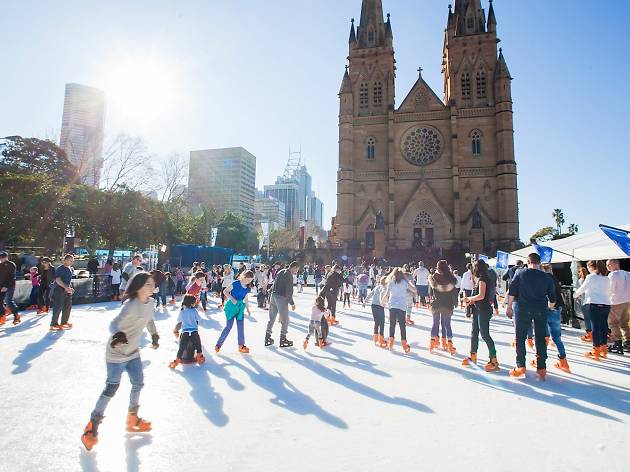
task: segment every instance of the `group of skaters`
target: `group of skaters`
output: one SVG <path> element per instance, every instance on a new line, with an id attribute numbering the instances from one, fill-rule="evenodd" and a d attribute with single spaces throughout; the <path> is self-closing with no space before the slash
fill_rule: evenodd
<path id="1" fill-rule="evenodd" d="M 114 299 L 123 301 L 121 310 L 111 323 L 106 348 L 107 376 L 105 386 L 99 397 L 81 438 L 88 451 L 94 447 L 107 405 L 118 389 L 123 371 L 128 373 L 132 386 L 126 426 L 129 432 L 150 432 L 152 424 L 139 416 L 139 395 L 143 385 L 143 367 L 140 358 L 140 346 L 144 330 L 150 331 L 153 349 L 159 347 L 159 338 L 154 321 L 155 308 L 166 304 L 166 296 L 173 302 L 176 294 L 184 294 L 173 332 L 180 342 L 176 357 L 168 366 L 174 369 L 192 352 L 192 361 L 201 364 L 205 361 L 199 330 L 200 310 L 206 311 L 209 296 L 217 297 L 218 308 L 224 312 L 226 322 L 214 345 L 215 352 L 219 353 L 236 323 L 238 352 L 249 355 L 250 350 L 245 341 L 245 315 L 251 316 L 248 297 L 255 290 L 259 307 L 267 309 L 269 318 L 265 332 L 264 346 L 274 346 L 273 330 L 278 320 L 280 325 L 279 347 L 288 349 L 295 344 L 288 337 L 290 323 L 289 308 L 295 312 L 294 289 L 296 279 L 304 285 L 312 275 L 316 280 L 316 294 L 310 313 L 308 332 L 302 344 L 306 350 L 312 339 L 319 348 L 327 347 L 330 328 L 339 324 L 337 306 L 340 299 L 348 307 L 351 299 L 363 306 L 369 305 L 373 316 L 373 342 L 376 347 L 394 350 L 398 334 L 404 353 L 411 352 L 406 327 L 413 326 L 412 309 L 421 305 L 431 310 L 432 326 L 427 348 L 430 353 L 440 349 L 455 356 L 451 320 L 457 307 L 465 307 L 466 316 L 471 319 L 470 350 L 461 363 L 465 366 L 478 364 L 479 336 L 487 346 L 488 360 L 483 369 L 488 372 L 500 372 L 495 344 L 490 333 L 491 320 L 497 309 L 498 274 L 481 259 L 469 264 L 461 277 L 444 259 L 429 269 L 422 264 L 390 268 L 367 265 L 348 267 L 336 263 L 326 266 L 300 267 L 298 263 L 252 267 L 242 264 L 237 270 L 228 265 L 207 267 L 203 263 L 197 264 L 186 274 L 180 268 L 147 272 L 142 267 L 142 256 L 136 255 L 122 268 L 113 264 L 111 270 Z M 571 373 L 560 331 L 563 303 L 559 281 L 549 265 L 542 264 L 538 254 L 531 253 L 526 264 L 520 263 L 509 270 L 504 278 L 508 285 L 506 315 L 514 321 L 515 330 L 516 366 L 508 372 L 512 378 L 525 378 L 527 366 L 533 366 L 542 381 L 547 375 L 547 348 L 552 341 L 559 353 L 553 367 Z M 581 339 L 593 343 L 585 357 L 598 361 L 606 358 L 609 352 L 620 354 L 630 349 L 630 273 L 620 270 L 619 261 L 589 261 L 574 294 L 585 319 L 587 332 Z M 39 287 L 38 300 L 43 299 L 42 313 L 52 304 L 51 330 L 71 329 L 69 319 L 72 300 L 72 258 L 70 254 L 64 257 L 63 264 L 53 270 L 48 260 L 43 271 L 32 272 L 31 281 Z M 12 299 L 15 286 L 15 267 L 5 253 L 0 253 L 0 296 L 17 325 L 21 320 Z M 535 358 L 526 363 L 527 345 L 535 349 Z M 386 309 L 389 316 L 389 331 L 385 337 Z"/>

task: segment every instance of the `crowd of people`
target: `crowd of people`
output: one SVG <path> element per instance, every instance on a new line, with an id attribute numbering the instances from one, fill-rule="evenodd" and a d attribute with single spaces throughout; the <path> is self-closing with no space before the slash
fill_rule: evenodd
<path id="1" fill-rule="evenodd" d="M 458 306 L 465 309 L 465 316 L 471 319 L 470 348 L 461 362 L 464 367 L 478 363 L 479 336 L 487 347 L 488 361 L 483 367 L 486 372 L 497 372 L 501 369 L 490 328 L 491 320 L 498 312 L 498 288 L 502 281 L 483 259 L 469 263 L 462 276 L 443 259 L 428 269 L 423 262 L 395 267 L 382 267 L 375 264 L 345 265 L 336 262 L 323 266 L 314 264 L 300 267 L 299 263 L 262 265 L 241 263 L 236 270 L 230 265 L 206 266 L 203 262 L 194 264 L 189 271 L 164 265 L 161 270 L 144 271 L 142 255 L 136 255 L 123 267 L 109 260 L 107 266 L 112 286 L 112 300 L 122 301 L 122 308 L 111 324 L 106 350 L 107 375 L 105 387 L 99 397 L 82 436 L 84 446 L 89 450 L 98 442 L 98 428 L 103 419 L 106 406 L 118 389 L 123 371 L 128 373 L 132 386 L 126 430 L 133 432 L 150 431 L 151 423 L 138 416 L 139 395 L 143 385 L 140 345 L 145 328 L 151 334 L 153 348 L 159 348 L 159 338 L 153 319 L 156 309 L 176 303 L 177 296 L 183 296 L 173 332 L 180 342 L 176 357 L 168 366 L 174 369 L 183 362 L 205 363 L 199 330 L 200 312 L 207 311 L 209 297 L 216 297 L 218 309 L 225 314 L 225 325 L 214 344 L 214 352 L 220 352 L 236 323 L 238 351 L 243 354 L 251 353 L 245 341 L 246 314 L 251 317 L 249 295 L 255 292 L 258 307 L 269 312 L 263 345 L 274 345 L 273 330 L 277 320 L 280 325 L 280 348 L 290 348 L 295 344 L 289 339 L 290 309 L 295 312 L 294 289 L 313 284 L 315 293 L 303 348 L 307 349 L 311 340 L 320 348 L 328 346 L 330 328 L 340 324 L 337 303 L 341 301 L 345 308 L 370 306 L 373 322 L 372 339 L 375 347 L 394 350 L 397 338 L 404 353 L 412 351 L 407 336 L 407 328 L 414 325 L 413 308 L 421 306 L 431 312 L 432 324 L 426 350 L 430 353 L 439 350 L 456 355 L 451 320 Z M 553 367 L 571 373 L 561 335 L 561 314 L 568 300 L 563 299 L 560 283 L 549 264 L 542 264 L 538 253 L 531 253 L 525 265 L 521 260 L 504 274 L 506 315 L 514 321 L 515 367 L 508 371 L 511 377 L 524 378 L 528 366 L 534 367 L 539 378 L 545 380 L 547 373 L 548 346 L 553 343 L 559 355 Z M 612 353 L 622 355 L 630 350 L 630 273 L 620 269 L 619 260 L 589 262 L 581 271 L 574 295 L 578 311 L 584 315 L 586 334 L 580 339 L 593 345 L 584 356 L 598 362 Z M 38 315 L 45 315 L 52 305 L 50 331 L 71 329 L 73 256 L 69 253 L 56 269 L 47 258 L 29 272 L 33 290 L 30 308 L 37 308 Z M 0 325 L 13 313 L 13 325 L 22 320 L 13 299 L 16 269 L 5 252 L 0 252 L 0 298 L 5 306 Z M 534 350 L 536 356 L 527 363 L 527 346 Z M 389 333 L 385 334 L 386 310 L 388 314 Z"/>

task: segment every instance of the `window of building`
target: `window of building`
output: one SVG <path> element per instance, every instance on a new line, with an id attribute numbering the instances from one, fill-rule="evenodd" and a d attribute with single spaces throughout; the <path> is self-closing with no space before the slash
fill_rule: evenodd
<path id="1" fill-rule="evenodd" d="M 369 137 L 367 140 L 367 159 L 370 160 L 374 160 L 375 158 L 375 147 L 376 141 L 374 137 Z"/>
<path id="2" fill-rule="evenodd" d="M 467 26 L 468 30 L 472 30 L 474 27 L 474 19 L 472 16 L 468 16 L 466 22 L 467 20 Z"/>
<path id="3" fill-rule="evenodd" d="M 375 106 L 380 106 L 382 105 L 383 97 L 383 89 L 382 82 L 380 81 L 376 81 L 375 83 L 374 81 L 373 96 L 373 101 Z"/>
<path id="4" fill-rule="evenodd" d="M 363 109 L 368 108 L 369 100 L 368 85 L 365 81 L 360 84 L 359 93 L 359 106 Z"/>
<path id="5" fill-rule="evenodd" d="M 465 71 L 462 75 L 461 80 L 461 86 L 462 98 L 465 99 L 470 99 L 471 95 L 471 80 L 470 73 L 466 72 Z"/>
<path id="6" fill-rule="evenodd" d="M 476 77 L 476 84 L 477 98 L 485 98 L 486 96 L 486 88 L 487 90 L 486 83 L 486 74 L 484 70 L 477 72 Z"/>
<path id="7" fill-rule="evenodd" d="M 373 45 L 374 43 L 375 35 L 373 30 L 369 30 L 368 33 L 368 43 L 369 45 Z"/>
<path id="8" fill-rule="evenodd" d="M 481 154 L 481 132 L 478 130 L 474 130 L 471 135 L 472 153 L 473 156 L 480 156 Z"/>

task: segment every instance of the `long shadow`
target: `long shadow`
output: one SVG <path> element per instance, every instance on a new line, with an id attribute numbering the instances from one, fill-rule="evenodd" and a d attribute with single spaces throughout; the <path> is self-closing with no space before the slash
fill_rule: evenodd
<path id="1" fill-rule="evenodd" d="M 26 319 L 22 316 L 22 322 L 17 325 L 12 325 L 13 318 L 7 320 L 5 325 L 0 330 L 0 338 L 4 337 L 8 337 L 15 334 L 28 330 L 35 327 L 39 325 L 42 320 L 46 320 L 44 316 L 34 315 L 35 316 Z"/>
<path id="2" fill-rule="evenodd" d="M 325 351 L 334 355 L 336 357 L 332 359 L 328 357 L 315 355 L 316 354 L 309 353 L 310 357 L 320 359 L 331 360 L 340 364 L 355 368 L 383 377 L 391 377 L 390 374 L 377 368 L 375 363 L 357 357 L 344 351 L 330 347 L 326 347 Z"/>
<path id="3" fill-rule="evenodd" d="M 299 390 L 278 372 L 274 376 L 264 369 L 256 362 L 249 357 L 245 357 L 245 361 L 250 367 L 243 365 L 230 359 L 229 364 L 234 366 L 240 369 L 247 374 L 253 383 L 274 395 L 270 402 L 275 405 L 282 407 L 295 414 L 304 416 L 308 415 L 312 415 L 316 417 L 321 421 L 337 428 L 344 429 L 348 428 L 347 424 L 340 418 L 326 411 L 320 406 L 309 396 Z"/>
<path id="4" fill-rule="evenodd" d="M 83 472 L 99 472 L 99 470 L 96 453 L 95 451 L 88 451 L 81 445 L 79 456 L 79 463 Z"/>
<path id="5" fill-rule="evenodd" d="M 284 352 L 280 351 L 274 351 L 279 355 L 287 359 L 297 363 L 328 380 L 369 398 L 393 405 L 404 406 L 423 413 L 435 413 L 429 407 L 413 400 L 401 397 L 391 397 L 369 386 L 356 381 L 337 369 L 332 369 L 325 366 L 294 352 L 288 351 Z"/>
<path id="6" fill-rule="evenodd" d="M 205 363 L 203 366 L 183 366 L 182 372 L 177 370 L 175 372 L 186 380 L 192 388 L 190 394 L 192 398 L 199 406 L 206 417 L 216 426 L 223 427 L 229 422 L 229 418 L 223 410 L 223 398 L 212 386 L 209 374 L 210 370 Z"/>
<path id="7" fill-rule="evenodd" d="M 630 395 L 624 395 L 618 388 L 611 388 L 603 384 L 586 384 L 575 382 L 567 377 L 554 375 L 548 371 L 547 382 L 536 382 L 535 387 L 529 383 L 535 373 L 528 373 L 527 381 L 515 380 L 507 377 L 507 370 L 503 367 L 500 373 L 487 374 L 478 367 L 474 369 L 464 369 L 458 366 L 445 363 L 439 363 L 429 357 L 421 357 L 417 355 L 406 356 L 433 368 L 445 370 L 461 375 L 472 381 L 497 390 L 508 392 L 584 413 L 619 422 L 619 419 L 609 414 L 584 405 L 583 403 L 595 405 L 624 414 L 630 414 Z"/>
<path id="8" fill-rule="evenodd" d="M 51 349 L 54 344 L 64 335 L 65 331 L 58 331 L 60 332 L 48 333 L 48 332 L 39 340 L 29 344 L 25 345 L 13 362 L 12 364 L 16 366 L 11 373 L 14 375 L 21 374 L 27 371 L 31 366 L 31 362 L 39 357 L 47 351 Z"/>
<path id="9" fill-rule="evenodd" d="M 138 472 L 140 469 L 141 463 L 138 452 L 141 447 L 152 445 L 152 436 L 145 434 L 127 434 L 125 445 L 126 458 L 127 472 Z"/>

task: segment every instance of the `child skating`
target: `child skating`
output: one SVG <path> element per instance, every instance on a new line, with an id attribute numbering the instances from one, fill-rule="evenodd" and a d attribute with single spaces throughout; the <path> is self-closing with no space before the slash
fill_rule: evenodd
<path id="1" fill-rule="evenodd" d="M 223 289 L 223 296 L 227 299 L 224 309 L 227 323 L 218 340 L 215 347 L 215 352 L 219 352 L 221 348 L 232 328 L 235 320 L 237 325 L 239 352 L 246 354 L 251 350 L 245 345 L 244 332 L 244 313 L 245 309 L 250 317 L 252 315 L 248 306 L 248 294 L 250 293 L 254 275 L 252 271 L 249 270 L 242 273 L 239 277 Z"/>
<path id="2" fill-rule="evenodd" d="M 324 348 L 326 344 L 322 335 L 322 319 L 328 311 L 326 308 L 326 303 L 324 297 L 319 296 L 315 299 L 315 303 L 312 308 L 312 312 L 309 324 L 309 331 L 303 344 L 304 349 L 307 349 L 310 337 L 315 335 L 316 343 L 320 348 Z"/>
<path id="3" fill-rule="evenodd" d="M 127 372 L 132 386 L 126 424 L 126 431 L 131 432 L 147 432 L 151 430 L 151 423 L 138 416 L 140 392 L 144 386 L 143 368 L 140 356 L 140 345 L 145 327 L 152 336 L 152 347 L 158 349 L 159 336 L 155 327 L 153 301 L 151 297 L 155 289 L 155 283 L 153 277 L 148 272 L 138 272 L 129 282 L 126 288 L 127 300 L 123 305 L 120 313 L 110 324 L 110 335 L 107 342 L 106 353 L 107 378 L 105 387 L 96 404 L 89 421 L 85 427 L 81 440 L 87 450 L 91 450 L 98 442 L 98 428 L 104 417 L 105 410 L 108 404 L 118 390 L 123 372 Z"/>
<path id="4" fill-rule="evenodd" d="M 169 364 L 170 368 L 174 369 L 182 362 L 182 358 L 187 348 L 189 343 L 193 343 L 195 350 L 195 361 L 199 364 L 205 363 L 205 358 L 202 351 L 202 347 L 200 337 L 198 331 L 198 326 L 200 319 L 198 310 L 195 308 L 196 298 L 192 295 L 185 295 L 182 304 L 182 309 L 179 314 L 174 332 L 180 343 L 176 359 Z"/>
<path id="5" fill-rule="evenodd" d="M 384 307 L 381 303 L 381 299 L 386 289 L 386 277 L 380 277 L 378 284 L 370 292 L 365 299 L 366 303 L 370 303 L 374 321 L 374 326 L 373 341 L 375 346 L 379 346 L 384 348 L 388 345 L 384 338 L 384 332 L 385 316 Z"/>
<path id="6" fill-rule="evenodd" d="M 345 282 L 343 288 L 343 308 L 346 308 L 346 303 L 348 308 L 350 308 L 350 297 L 353 292 L 353 285 L 348 282 Z"/>

